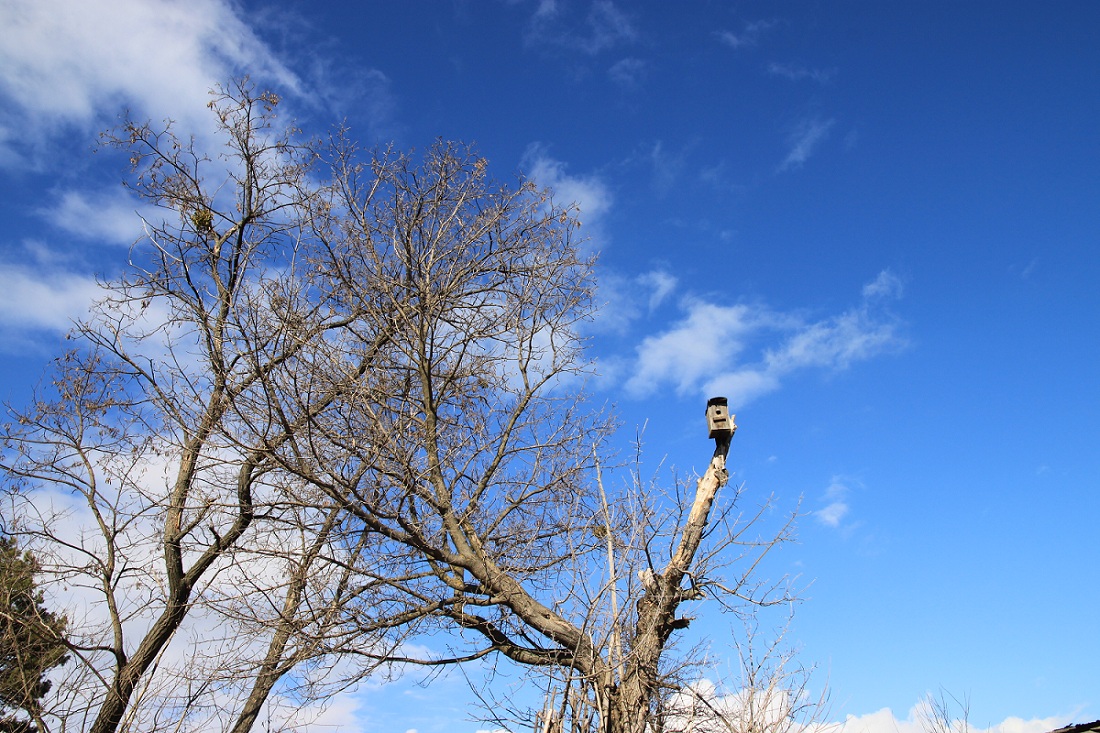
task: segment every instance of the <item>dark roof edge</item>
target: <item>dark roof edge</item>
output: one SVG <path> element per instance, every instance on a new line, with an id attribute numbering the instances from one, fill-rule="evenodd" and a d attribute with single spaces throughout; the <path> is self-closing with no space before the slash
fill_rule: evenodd
<path id="1" fill-rule="evenodd" d="M 1096 731 L 1100 732 L 1100 720 L 1099 720 L 1088 723 L 1072 725 L 1051 731 L 1050 733 L 1087 733 L 1091 731 Z"/>

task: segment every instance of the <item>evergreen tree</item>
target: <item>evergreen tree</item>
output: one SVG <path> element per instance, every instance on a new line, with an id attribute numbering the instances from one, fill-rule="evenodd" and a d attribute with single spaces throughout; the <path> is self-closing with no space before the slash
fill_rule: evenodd
<path id="1" fill-rule="evenodd" d="M 42 700 L 50 688 L 50 681 L 45 677 L 49 670 L 68 661 L 64 639 L 66 619 L 46 609 L 42 592 L 36 589 L 35 576 L 39 569 L 38 562 L 30 552 L 21 552 L 15 538 L 0 536 L 0 733 L 33 733 L 41 728 Z"/>

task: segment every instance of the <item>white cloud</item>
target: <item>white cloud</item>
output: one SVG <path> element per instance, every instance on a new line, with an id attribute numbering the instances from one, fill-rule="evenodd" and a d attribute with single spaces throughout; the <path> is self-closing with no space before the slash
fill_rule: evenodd
<path id="1" fill-rule="evenodd" d="M 640 275 L 636 279 L 639 284 L 650 289 L 648 305 L 650 311 L 655 310 L 675 289 L 678 283 L 678 278 L 663 270 L 654 270 Z"/>
<path id="2" fill-rule="evenodd" d="M 91 304 L 104 294 L 93 277 L 59 269 L 46 269 L 0 261 L 0 291 L 5 294 L 0 300 L 0 333 L 7 338 L 10 334 L 44 330 L 62 333 L 69 330 L 75 320 L 86 315 Z"/>
<path id="3" fill-rule="evenodd" d="M 652 313 L 664 303 L 678 286 L 678 278 L 664 270 L 656 269 L 629 279 L 613 272 L 601 273 L 597 280 L 598 288 L 597 301 L 600 305 L 597 317 L 589 331 L 624 333 L 647 312 Z"/>
<path id="4" fill-rule="evenodd" d="M 634 281 L 613 273 L 601 273 L 597 280 L 596 300 L 598 308 L 595 320 L 585 328 L 590 332 L 603 332 L 624 333 L 642 314 L 636 285 Z"/>
<path id="5" fill-rule="evenodd" d="M 722 373 L 707 382 L 701 391 L 708 395 L 721 395 L 726 396 L 733 405 L 744 405 L 761 396 L 777 390 L 781 384 L 777 375 L 762 370 L 751 368 L 746 368 Z"/>
<path id="6" fill-rule="evenodd" d="M 874 280 L 864 286 L 862 291 L 864 298 L 868 299 L 877 297 L 894 298 L 900 297 L 903 293 L 903 283 L 900 278 L 895 275 L 888 269 L 881 272 Z"/>
<path id="7" fill-rule="evenodd" d="M 716 35 L 724 44 L 734 49 L 755 46 L 763 33 L 775 25 L 775 21 L 760 20 L 747 23 L 740 32 L 736 33 L 727 30 L 719 31 Z"/>
<path id="8" fill-rule="evenodd" d="M 624 386 L 635 397 L 645 397 L 668 383 L 680 394 L 699 391 L 706 395 L 723 394 L 737 407 L 780 387 L 783 379 L 795 372 L 808 369 L 842 370 L 855 363 L 904 346 L 897 320 L 877 305 L 886 291 L 884 285 L 892 275 L 884 279 L 882 274 L 867 288 L 861 304 L 834 316 L 810 322 L 801 316 L 774 311 L 762 305 L 724 305 L 688 297 L 681 303 L 686 316 L 659 334 L 648 336 L 638 346 L 633 373 Z M 889 293 L 900 294 L 900 283 L 890 285 Z M 751 349 L 758 354 L 755 358 L 742 359 Z"/>
<path id="9" fill-rule="evenodd" d="M 591 41 L 597 50 L 604 47 L 613 45 L 621 41 L 632 40 L 638 35 L 630 18 L 610 0 L 600 0 L 593 4 L 586 21 L 591 31 Z"/>
<path id="10" fill-rule="evenodd" d="M 556 201 L 563 203 L 575 203 L 582 214 L 590 220 L 600 217 L 609 210 L 612 200 L 610 192 L 605 184 L 596 176 L 572 176 L 566 173 L 567 165 L 560 161 L 550 158 L 538 144 L 529 147 L 525 157 L 530 178 L 540 185 L 550 187 L 554 191 Z"/>
<path id="11" fill-rule="evenodd" d="M 640 85 L 644 78 L 647 68 L 646 62 L 636 58 L 624 58 L 612 65 L 608 71 L 609 78 L 614 82 L 625 89 L 635 89 Z"/>
<path id="12" fill-rule="evenodd" d="M 558 47 L 592 56 L 609 49 L 635 40 L 638 34 L 630 17 L 609 0 L 600 0 L 592 4 L 582 24 L 566 23 L 562 17 L 563 13 L 561 7 L 551 0 L 543 0 L 537 7 L 528 31 L 528 41 Z"/>
<path id="13" fill-rule="evenodd" d="M 402 136 L 403 128 L 398 118 L 399 105 L 393 90 L 392 80 L 383 72 L 374 68 L 352 67 L 341 63 L 339 58 L 318 55 L 311 60 L 311 71 L 309 75 L 309 91 L 325 104 L 335 119 L 355 118 L 358 130 L 364 125 L 369 139 L 387 142 Z"/>
<path id="14" fill-rule="evenodd" d="M 815 515 L 819 521 L 828 526 L 833 527 L 838 527 L 841 521 L 847 514 L 849 510 L 849 506 L 845 503 L 841 502 L 835 502 L 817 511 L 816 510 Z"/>
<path id="15" fill-rule="evenodd" d="M 368 729 L 364 721 L 363 706 L 359 699 L 353 693 L 344 693 L 335 696 L 326 701 L 323 706 L 319 706 L 322 710 L 311 723 L 306 730 L 313 731 L 340 731 L 340 733 L 360 733 Z M 409 729 L 413 733 L 417 729 Z"/>
<path id="16" fill-rule="evenodd" d="M 75 191 L 67 191 L 61 194 L 54 206 L 40 210 L 40 215 L 63 230 L 83 239 L 98 240 L 113 244 L 130 245 L 142 235 L 142 225 L 139 213 L 144 211 L 147 218 L 154 215 L 151 206 L 135 198 L 117 186 L 112 190 L 93 193 L 83 193 Z"/>
<path id="17" fill-rule="evenodd" d="M 560 11 L 556 0 L 539 0 L 534 17 L 537 19 L 552 17 Z"/>
<path id="18" fill-rule="evenodd" d="M 567 164 L 550 157 L 540 144 L 531 144 L 524 155 L 524 163 L 528 171 L 528 176 L 539 186 L 552 188 L 554 195 L 554 200 L 559 205 L 575 204 L 579 211 L 579 217 L 585 227 L 585 234 L 592 240 L 594 245 L 601 245 L 599 220 L 609 211 L 612 204 L 612 195 L 606 184 L 598 176 L 574 176 L 567 173 Z"/>
<path id="19" fill-rule="evenodd" d="M 725 306 L 693 299 L 684 302 L 688 315 L 672 328 L 658 335 L 646 337 L 637 348 L 638 358 L 635 372 L 626 385 L 628 392 L 640 396 L 651 393 L 661 384 L 671 382 L 680 394 L 695 389 L 708 375 L 720 373 L 745 347 L 747 338 L 762 327 L 761 319 L 768 315 L 757 308 L 744 305 Z"/>
<path id="20" fill-rule="evenodd" d="M 842 477 L 837 476 L 833 478 L 829 486 L 824 493 L 824 500 L 829 503 L 822 508 L 813 512 L 816 519 L 824 525 L 835 528 L 839 527 L 843 519 L 848 515 L 850 508 L 847 499 L 851 489 L 844 481 Z"/>
<path id="21" fill-rule="evenodd" d="M 835 123 L 833 119 L 824 120 L 817 118 L 812 118 L 801 122 L 793 131 L 789 137 L 789 150 L 786 157 L 779 167 L 779 172 L 802 166 L 813 153 L 820 143 L 825 140 Z"/>
<path id="22" fill-rule="evenodd" d="M 733 691 L 718 687 L 711 681 L 703 679 L 693 683 L 672 698 L 670 708 L 676 711 L 671 715 L 681 729 L 693 733 L 705 733 L 759 727 L 792 733 L 926 733 L 930 730 L 965 731 L 969 733 L 1045 733 L 1066 725 L 1073 716 L 1055 716 L 1025 720 L 1017 717 L 1009 717 L 998 723 L 983 729 L 961 718 L 944 721 L 933 721 L 935 713 L 931 708 L 931 695 L 914 705 L 904 719 L 896 717 L 889 707 L 861 715 L 847 715 L 843 721 L 807 721 L 798 719 L 797 710 L 814 705 L 808 689 L 794 691 L 773 684 L 750 690 L 744 689 Z"/>
<path id="23" fill-rule="evenodd" d="M 843 721 L 817 726 L 819 732 L 842 733 L 925 733 L 927 729 L 927 722 L 922 716 L 922 702 L 911 709 L 907 718 L 903 719 L 897 718 L 889 707 L 863 715 L 848 715 Z M 1026 720 L 1015 717 L 1010 717 L 997 724 L 983 729 L 969 723 L 969 733 L 1046 733 L 1068 724 L 1069 716 L 1053 716 L 1046 718 L 1037 718 Z"/>
<path id="24" fill-rule="evenodd" d="M 769 371 L 780 374 L 807 367 L 819 367 L 845 369 L 853 362 L 864 360 L 887 349 L 897 341 L 895 321 L 881 319 L 879 314 L 864 306 L 852 309 L 832 318 L 804 326 L 790 336 L 780 347 L 767 350 L 764 359 Z"/>
<path id="25" fill-rule="evenodd" d="M 809 79 L 818 83 L 825 83 L 831 80 L 836 74 L 836 69 L 810 69 L 794 64 L 783 64 L 774 62 L 768 65 L 768 72 L 775 76 L 779 76 L 787 79 L 791 81 L 799 81 L 805 79 Z"/>
<path id="26" fill-rule="evenodd" d="M 255 78 L 276 80 L 283 88 L 296 89 L 298 81 L 242 19 L 233 4 L 224 0 L 57 0 L 47 3 L 29 0 L 0 3 L 0 25 L 6 29 L 0 37 L 0 97 L 7 112 L 0 113 L 0 124 L 6 132 L 4 159 L 20 158 L 19 148 L 40 143 L 62 125 L 92 125 L 128 106 L 136 117 L 173 118 L 189 131 L 206 129 L 208 92 L 213 86 L 247 70 Z"/>
<path id="27" fill-rule="evenodd" d="M 658 192 L 667 192 L 675 185 L 685 166 L 687 157 L 687 151 L 670 152 L 665 149 L 662 141 L 657 141 L 647 156 L 653 168 L 653 185 Z"/>

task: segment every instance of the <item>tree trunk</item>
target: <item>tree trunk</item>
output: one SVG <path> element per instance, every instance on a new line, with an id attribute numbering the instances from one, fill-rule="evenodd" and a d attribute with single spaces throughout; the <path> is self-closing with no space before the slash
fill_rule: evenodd
<path id="1" fill-rule="evenodd" d="M 677 607 L 686 597 L 680 586 L 684 577 L 692 566 L 700 546 L 717 492 L 728 480 L 724 453 L 719 449 L 714 456 L 705 474 L 699 479 L 691 511 L 682 531 L 675 553 L 662 573 L 654 574 L 637 606 L 637 624 L 623 679 L 617 688 L 605 686 L 601 693 L 606 699 L 607 720 L 601 724 L 601 733 L 653 733 L 651 711 L 660 693 L 660 658 L 673 631 L 683 626 L 676 618 Z"/>
<path id="2" fill-rule="evenodd" d="M 107 695 L 91 728 L 89 733 L 114 733 L 118 728 L 126 711 L 131 697 L 138 682 L 177 630 L 186 614 L 187 600 L 190 594 L 189 589 L 181 598 L 172 600 L 142 641 L 135 653 L 120 666 L 116 673 L 112 686 Z"/>

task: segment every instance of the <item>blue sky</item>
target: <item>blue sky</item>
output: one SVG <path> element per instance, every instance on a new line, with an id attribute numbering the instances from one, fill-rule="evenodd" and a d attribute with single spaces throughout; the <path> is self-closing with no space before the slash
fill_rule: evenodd
<path id="1" fill-rule="evenodd" d="M 1088 2 L 849 2 L 833 3 L 533 1 L 339 3 L 134 0 L 0 0 L 0 363 L 4 400 L 23 401 L 94 293 L 94 277 L 118 273 L 139 230 L 117 156 L 93 152 L 96 136 L 128 108 L 138 117 L 171 118 L 202 137 L 207 90 L 243 72 L 283 93 L 289 114 L 313 134 L 344 118 L 364 143 L 423 149 L 439 137 L 474 142 L 501 179 L 522 171 L 580 205 L 606 305 L 587 333 L 600 367 L 595 396 L 616 406 L 628 436 L 645 423 L 646 458 L 689 470 L 709 457 L 701 420 L 706 397 L 726 393 L 739 420 L 730 465 L 752 494 L 802 508 L 798 543 L 774 558 L 768 572 L 797 575 L 808 588 L 789 636 L 832 689 L 833 719 L 854 716 L 850 730 L 902 730 L 917 699 L 941 687 L 971 700 L 971 722 L 985 727 L 1019 716 L 1021 733 L 1099 717 L 1100 599 L 1095 519 L 1100 509 L 1100 294 L 1100 5 Z M 407 721 L 400 701 L 423 691 L 404 683 L 367 689 L 339 702 L 329 714 L 352 731 L 446 730 L 454 719 Z M 447 683 L 447 699 L 462 710 L 461 685 Z"/>

